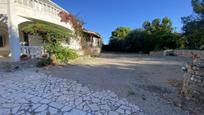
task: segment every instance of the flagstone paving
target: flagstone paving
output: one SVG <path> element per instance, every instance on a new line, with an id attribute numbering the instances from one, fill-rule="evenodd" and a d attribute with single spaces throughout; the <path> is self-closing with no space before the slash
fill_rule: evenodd
<path id="1" fill-rule="evenodd" d="M 135 115 L 144 115 L 144 114 L 137 105 L 129 104 L 125 99 L 121 99 L 114 93 L 110 91 L 103 91 L 99 92 L 90 90 L 89 88 L 80 84 L 75 81 L 48 76 L 44 74 L 38 72 L 34 72 L 31 70 L 21 70 L 16 72 L 4 73 L 0 73 L 0 115 L 25 115 L 23 114 L 30 115 L 130 115 L 128 114 Z"/>

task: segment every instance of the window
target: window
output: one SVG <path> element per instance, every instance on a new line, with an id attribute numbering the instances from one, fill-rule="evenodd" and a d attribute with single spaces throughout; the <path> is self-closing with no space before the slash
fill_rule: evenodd
<path id="1" fill-rule="evenodd" d="M 3 38 L 0 34 L 0 47 L 3 47 Z"/>
<path id="2" fill-rule="evenodd" d="M 97 44 L 96 42 L 98 48 L 99 46 L 100 48 L 100 40 L 101 39 L 97 38 Z"/>
<path id="3" fill-rule="evenodd" d="M 87 37 L 86 40 L 86 42 L 91 42 L 91 38 Z"/>

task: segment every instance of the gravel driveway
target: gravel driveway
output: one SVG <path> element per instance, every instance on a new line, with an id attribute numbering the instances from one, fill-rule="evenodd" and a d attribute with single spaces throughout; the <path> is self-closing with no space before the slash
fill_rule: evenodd
<path id="1" fill-rule="evenodd" d="M 106 115 L 129 114 L 136 115 L 140 114 L 159 115 L 202 115 L 204 112 L 204 104 L 187 100 L 180 95 L 180 91 L 182 86 L 183 75 L 184 73 L 181 68 L 186 62 L 190 62 L 191 59 L 180 57 L 153 57 L 145 55 L 131 54 L 126 54 L 104 53 L 101 57 L 93 58 L 81 58 L 75 61 L 70 65 L 60 66 L 50 66 L 39 70 L 32 65 L 36 62 L 19 63 L 22 67 L 9 66 L 6 64 L 10 68 L 15 71 L 3 72 L 5 62 L 0 64 L 0 115 L 15 113 L 24 114 L 45 114 L 49 115 L 50 114 L 87 115 Z"/>
<path id="2" fill-rule="evenodd" d="M 179 115 L 198 114 L 202 114 L 204 105 L 197 105 L 194 103 L 184 99 L 182 97 L 180 94 L 180 89 L 182 85 L 182 81 L 184 73 L 181 69 L 182 66 L 191 61 L 191 59 L 180 57 L 153 57 L 145 55 L 131 54 L 122 54 L 106 53 L 101 56 L 102 57 L 86 59 L 81 59 L 73 63 L 73 65 L 51 67 L 45 70 L 44 71 L 51 75 L 56 76 L 61 78 L 70 79 L 77 81 L 80 83 L 89 87 L 93 90 L 101 91 L 104 90 L 110 90 L 114 92 L 122 98 L 127 98 L 129 102 L 139 105 L 147 114 L 154 115 Z"/>

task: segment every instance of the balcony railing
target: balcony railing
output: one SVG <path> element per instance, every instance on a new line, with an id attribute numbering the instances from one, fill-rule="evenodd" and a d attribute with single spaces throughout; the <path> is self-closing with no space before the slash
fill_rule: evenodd
<path id="1" fill-rule="evenodd" d="M 0 0 L 0 14 L 7 14 L 7 13 L 8 9 L 7 11 L 8 5 L 8 0 Z"/>
<path id="2" fill-rule="evenodd" d="M 16 2 L 17 4 L 25 6 L 25 7 L 29 7 L 36 10 L 40 10 L 38 11 L 49 13 L 49 14 L 58 16 L 58 13 L 63 10 L 65 10 L 61 8 L 52 2 L 48 0 L 42 1 L 44 0 L 16 0 Z"/>
<path id="3" fill-rule="evenodd" d="M 46 55 L 46 52 L 43 47 L 37 46 L 21 46 L 21 55 L 23 55 L 23 54 L 28 56 L 32 58 L 41 58 L 45 53 Z"/>

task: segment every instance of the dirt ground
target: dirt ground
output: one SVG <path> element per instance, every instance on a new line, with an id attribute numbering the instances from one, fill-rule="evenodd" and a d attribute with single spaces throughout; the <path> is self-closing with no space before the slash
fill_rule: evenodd
<path id="1" fill-rule="evenodd" d="M 145 55 L 133 54 L 124 54 L 108 53 L 104 53 L 101 57 L 93 58 L 81 58 L 75 61 L 70 65 L 62 66 L 54 66 L 43 69 L 44 72 L 51 75 L 56 77 L 60 77 L 70 79 L 77 81 L 82 84 L 88 86 L 94 90 L 110 90 L 116 93 L 122 98 L 127 98 L 131 103 L 139 105 L 147 114 L 154 115 L 186 115 L 191 114 L 196 115 L 200 115 L 204 113 L 204 105 L 198 102 L 194 102 L 187 100 L 181 96 L 180 92 L 182 85 L 182 81 L 184 73 L 181 69 L 182 66 L 191 61 L 191 59 L 180 57 L 153 57 Z"/>

